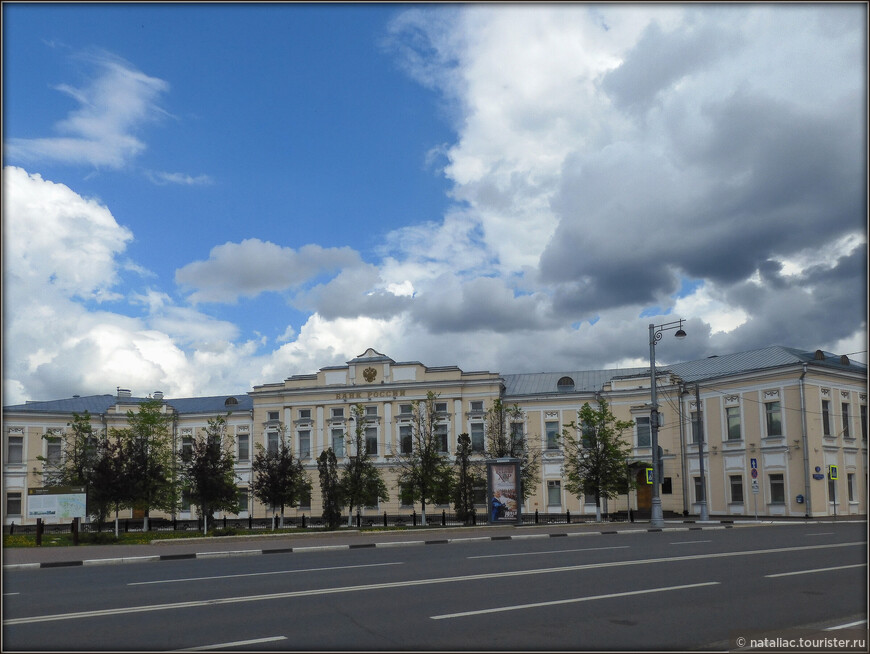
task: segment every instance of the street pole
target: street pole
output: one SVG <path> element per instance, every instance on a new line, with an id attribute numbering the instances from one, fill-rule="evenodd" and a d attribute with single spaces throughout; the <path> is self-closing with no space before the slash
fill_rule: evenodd
<path id="1" fill-rule="evenodd" d="M 680 320 L 660 325 L 649 324 L 650 366 L 651 392 L 651 405 L 650 422 L 653 470 L 652 475 L 653 486 L 652 492 L 650 525 L 654 527 L 662 527 L 664 523 L 660 492 L 661 481 L 659 471 L 660 460 L 658 442 L 658 415 L 657 388 L 655 366 L 655 343 L 662 338 L 662 332 L 671 329 L 676 329 L 675 337 L 679 339 L 685 338 L 686 334 L 682 328 L 683 319 Z"/>
<path id="2" fill-rule="evenodd" d="M 699 499 L 700 511 L 700 521 L 709 521 L 708 507 L 706 500 L 706 488 L 703 451 L 703 444 L 704 440 L 702 426 L 703 428 L 699 388 L 699 384 L 696 382 L 696 414 L 698 442 L 699 465 L 700 479 L 700 495 Z"/>

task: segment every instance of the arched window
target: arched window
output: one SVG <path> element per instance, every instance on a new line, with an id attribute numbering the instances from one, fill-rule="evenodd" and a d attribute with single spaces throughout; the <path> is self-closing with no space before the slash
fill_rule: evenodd
<path id="1" fill-rule="evenodd" d="M 225 406 L 230 406 L 239 404 L 237 399 L 234 397 L 228 397 L 225 401 Z"/>
<path id="2" fill-rule="evenodd" d="M 573 391 L 575 386 L 574 381 L 570 376 L 564 376 L 558 380 L 557 384 L 557 388 L 559 392 L 568 392 Z"/>

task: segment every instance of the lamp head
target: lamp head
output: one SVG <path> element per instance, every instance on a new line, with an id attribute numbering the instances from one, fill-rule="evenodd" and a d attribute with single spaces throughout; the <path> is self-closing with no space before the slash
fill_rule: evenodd
<path id="1" fill-rule="evenodd" d="M 675 338 L 679 339 L 680 340 L 685 339 L 687 335 L 685 331 L 683 329 L 679 329 L 675 334 Z"/>

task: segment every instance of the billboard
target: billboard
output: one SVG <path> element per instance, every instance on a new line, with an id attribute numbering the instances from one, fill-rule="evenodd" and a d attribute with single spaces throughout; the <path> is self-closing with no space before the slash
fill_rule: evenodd
<path id="1" fill-rule="evenodd" d="M 27 492 L 27 514 L 29 518 L 41 518 L 45 520 L 53 520 L 60 521 L 86 517 L 86 493 L 84 487 L 52 487 L 48 488 L 30 488 Z"/>
<path id="2" fill-rule="evenodd" d="M 487 461 L 488 515 L 488 520 L 490 524 L 506 523 L 521 524 L 521 502 L 520 463 L 518 459 L 499 459 Z"/>

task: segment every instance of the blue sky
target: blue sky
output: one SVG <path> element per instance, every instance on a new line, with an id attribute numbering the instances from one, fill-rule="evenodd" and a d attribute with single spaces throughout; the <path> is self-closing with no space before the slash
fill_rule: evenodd
<path id="1" fill-rule="evenodd" d="M 683 317 L 692 339 L 658 346 L 663 363 L 774 345 L 824 349 L 866 362 L 866 6 L 545 5 L 39 4 L 3 4 L 4 403 L 114 391 L 118 386 L 177 397 L 235 392 L 346 361 L 371 346 L 395 359 L 507 373 L 643 365 L 648 323 Z"/>

